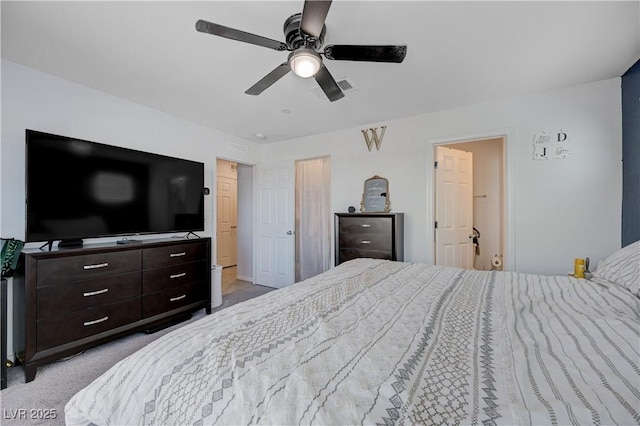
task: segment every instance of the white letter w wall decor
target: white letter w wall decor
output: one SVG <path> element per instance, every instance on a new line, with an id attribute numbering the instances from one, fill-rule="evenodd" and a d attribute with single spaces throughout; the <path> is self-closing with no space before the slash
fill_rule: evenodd
<path id="1" fill-rule="evenodd" d="M 377 128 L 373 128 L 361 130 L 362 134 L 363 133 L 368 150 L 371 151 L 373 142 L 375 143 L 376 149 L 379 150 L 383 140 L 384 135 L 386 130 L 386 126 L 381 126 L 381 133 L 378 137 Z M 372 134 L 370 138 L 369 132 Z"/>

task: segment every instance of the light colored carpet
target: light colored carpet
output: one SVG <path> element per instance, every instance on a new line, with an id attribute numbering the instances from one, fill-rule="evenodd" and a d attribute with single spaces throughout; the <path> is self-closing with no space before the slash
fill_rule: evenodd
<path id="1" fill-rule="evenodd" d="M 173 330 L 204 317 L 205 313 L 204 309 L 196 312 L 190 320 L 152 334 L 137 333 L 88 350 L 67 360 L 51 363 L 38 368 L 35 380 L 29 383 L 24 383 L 24 369 L 19 366 L 8 369 L 8 387 L 0 392 L 0 423 L 4 426 L 35 425 L 64 425 L 64 407 L 71 397 L 116 363 L 152 341 Z M 271 291 L 272 288 L 256 285 L 238 280 L 232 293 L 223 295 L 223 304 L 212 311 L 215 312 L 227 307 Z M 48 419 L 40 418 L 48 415 Z"/>

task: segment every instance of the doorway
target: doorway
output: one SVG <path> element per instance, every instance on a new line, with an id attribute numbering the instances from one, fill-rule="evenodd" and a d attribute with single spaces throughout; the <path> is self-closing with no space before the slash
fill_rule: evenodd
<path id="1" fill-rule="evenodd" d="M 217 216 L 216 236 L 217 246 L 217 264 L 225 268 L 237 267 L 237 163 L 225 160 L 217 159 Z"/>
<path id="2" fill-rule="evenodd" d="M 471 265 L 458 264 L 453 266 L 482 270 L 503 269 L 505 260 L 506 222 L 506 198 L 505 194 L 506 182 L 505 176 L 506 162 L 506 142 L 505 137 L 496 137 L 450 142 L 434 145 L 434 158 L 437 158 L 435 150 L 440 146 L 471 153 L 473 173 L 472 185 L 470 193 L 473 229 L 460 238 L 472 243 L 472 260 Z M 434 190 L 434 214 L 438 217 L 437 211 L 443 209 L 437 195 L 438 188 Z M 446 264 L 444 259 L 437 255 L 439 249 L 436 244 L 435 251 L 435 264 Z M 439 229 L 434 229 L 435 235 L 434 241 L 437 245 Z"/>
<path id="3" fill-rule="evenodd" d="M 254 167 L 236 162 L 223 159 L 216 160 L 216 264 L 223 266 L 222 275 L 222 294 L 226 295 L 236 290 L 239 285 L 253 282 L 253 180 Z"/>
<path id="4" fill-rule="evenodd" d="M 330 175 L 331 163 L 329 156 L 295 161 L 295 283 L 319 274 L 329 269 L 331 264 L 331 234 L 332 218 L 330 204 Z"/>
<path id="5" fill-rule="evenodd" d="M 330 189 L 330 157 L 322 157 L 313 159 L 290 160 L 259 164 L 256 168 L 256 250 L 255 275 L 257 284 L 278 288 L 289 286 L 296 282 L 326 270 L 330 267 L 331 236 Z"/>

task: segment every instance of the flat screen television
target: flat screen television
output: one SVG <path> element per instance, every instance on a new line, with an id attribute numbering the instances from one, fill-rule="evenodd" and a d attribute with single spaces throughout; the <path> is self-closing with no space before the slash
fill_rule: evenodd
<path id="1" fill-rule="evenodd" d="M 138 235 L 143 234 L 204 231 L 204 167 L 203 163 L 35 131 L 26 129 L 26 242 L 49 242 L 61 240 L 60 245 L 81 245 L 83 238 Z"/>

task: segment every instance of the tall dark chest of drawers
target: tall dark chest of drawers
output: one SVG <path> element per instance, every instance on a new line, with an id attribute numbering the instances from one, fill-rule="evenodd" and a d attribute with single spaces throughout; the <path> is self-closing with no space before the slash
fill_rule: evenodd
<path id="1" fill-rule="evenodd" d="M 24 359 L 26 382 L 34 379 L 37 366 L 137 331 L 152 329 L 202 308 L 211 313 L 211 255 L 209 238 L 189 239 L 144 240 L 140 243 L 123 245 L 112 243 L 51 251 L 31 250 L 24 251 L 25 325 Z"/>
<path id="2" fill-rule="evenodd" d="M 390 214 L 382 213 L 335 213 L 335 261 L 336 265 L 355 258 L 372 258 L 404 261 L 404 213 L 398 213 Z"/>

